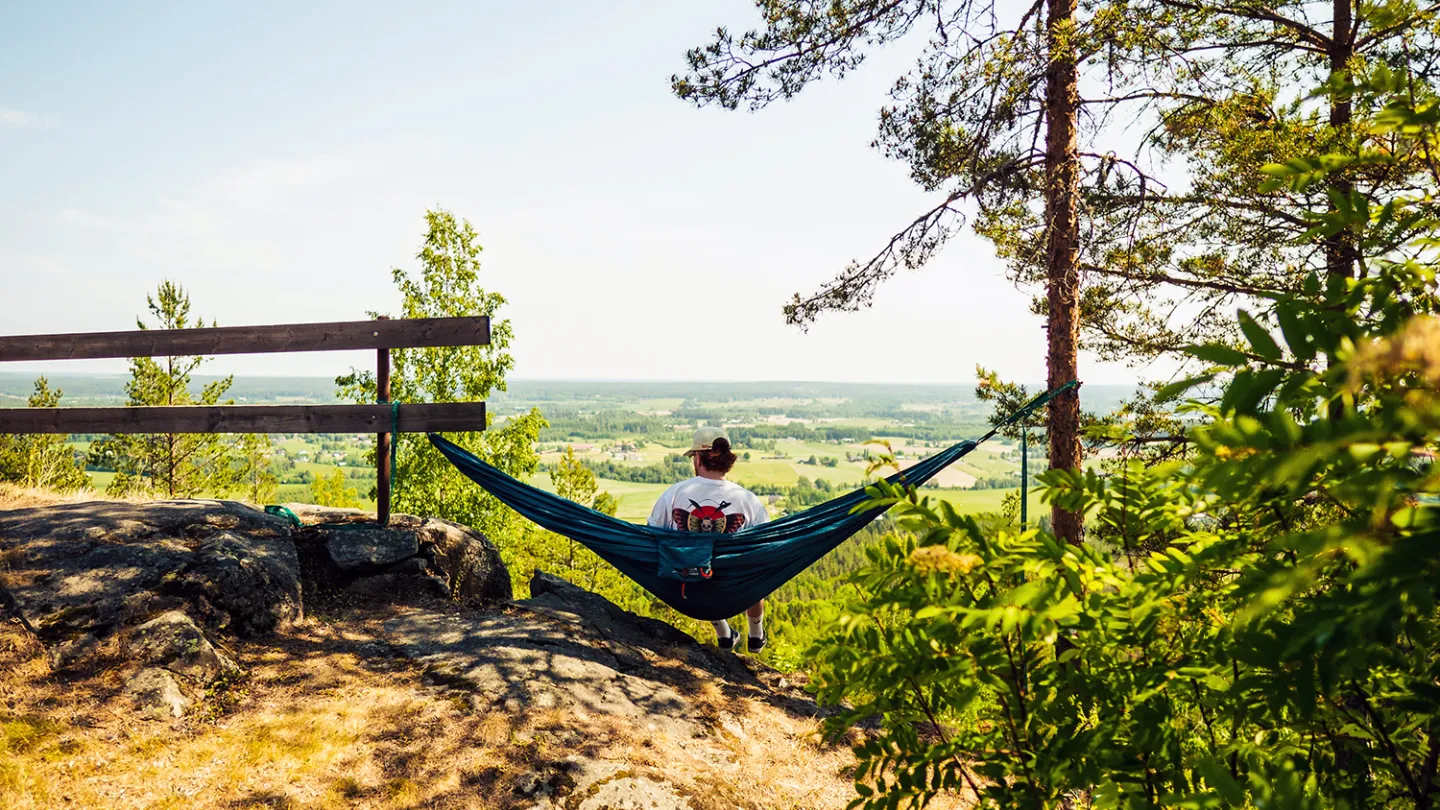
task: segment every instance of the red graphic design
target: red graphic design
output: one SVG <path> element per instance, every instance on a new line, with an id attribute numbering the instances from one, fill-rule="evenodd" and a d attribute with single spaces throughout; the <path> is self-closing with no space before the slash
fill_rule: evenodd
<path id="1" fill-rule="evenodd" d="M 677 529 L 683 531 L 701 532 L 732 533 L 739 531 L 745 525 L 745 516 L 741 513 L 727 515 L 722 511 L 732 504 L 723 501 L 717 506 L 709 504 L 703 505 L 692 499 L 688 501 L 693 508 L 689 510 L 678 508 L 672 509 L 672 519 Z"/>

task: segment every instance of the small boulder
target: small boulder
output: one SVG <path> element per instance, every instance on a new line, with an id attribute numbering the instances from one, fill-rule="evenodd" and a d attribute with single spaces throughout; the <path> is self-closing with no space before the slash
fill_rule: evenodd
<path id="1" fill-rule="evenodd" d="M 313 530 L 321 535 L 330 561 L 338 569 L 346 574 L 359 575 L 377 572 L 416 555 L 419 550 L 419 543 L 415 532 L 396 528 L 386 528 L 371 524 L 356 523 L 337 525 L 318 525 Z"/>
<path id="2" fill-rule="evenodd" d="M 222 675 L 239 672 L 239 667 L 216 649 L 190 617 L 179 611 L 169 611 L 137 627 L 129 643 L 128 653 L 147 668 L 152 667 L 164 668 L 202 685 L 210 683 Z"/>
<path id="3" fill-rule="evenodd" d="M 57 670 L 63 670 L 83 661 L 98 648 L 99 641 L 95 635 L 89 633 L 85 633 L 61 643 L 50 650 L 49 659 L 52 669 Z"/>
<path id="4" fill-rule="evenodd" d="M 400 574 L 414 576 L 427 576 L 430 572 L 430 564 L 428 560 L 419 556 L 405 559 L 389 567 L 385 573 Z"/>
<path id="5" fill-rule="evenodd" d="M 148 667 L 142 669 L 129 679 L 124 691 L 140 712 L 156 719 L 180 718 L 192 703 L 185 695 L 175 675 L 167 670 L 156 667 Z"/>
<path id="6" fill-rule="evenodd" d="M 416 534 L 420 541 L 422 556 L 429 557 L 433 567 L 439 570 L 448 581 L 450 593 L 459 601 L 504 601 L 513 598 L 510 575 L 495 545 L 485 536 L 472 528 L 441 519 L 427 518 L 418 527 Z"/>
<path id="7" fill-rule="evenodd" d="M 302 618 L 303 606 L 298 557 L 290 537 L 274 538 L 220 531 L 195 550 L 193 560 L 168 587 L 187 597 L 206 621 L 241 636 L 258 636 Z"/>

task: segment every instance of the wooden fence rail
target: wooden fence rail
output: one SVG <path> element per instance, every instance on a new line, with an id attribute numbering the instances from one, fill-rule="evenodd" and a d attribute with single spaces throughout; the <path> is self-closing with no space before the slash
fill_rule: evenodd
<path id="1" fill-rule="evenodd" d="M 482 316 L 422 319 L 389 319 L 324 323 L 61 334 L 0 337 L 0 362 L 172 356 L 324 351 L 480 345 L 489 344 L 489 319 Z"/>
<path id="2" fill-rule="evenodd" d="M 489 318 L 483 316 L 421 319 L 384 319 L 349 322 L 16 336 L 0 336 L 0 362 L 374 349 L 377 353 L 376 379 L 379 405 L 165 406 L 0 409 L 0 434 L 143 433 L 377 433 L 377 520 L 388 524 L 391 426 L 393 414 L 398 432 L 461 431 L 484 430 L 486 418 L 485 402 L 402 404 L 396 412 L 386 403 L 390 396 L 390 349 L 488 345 L 490 336 Z"/>

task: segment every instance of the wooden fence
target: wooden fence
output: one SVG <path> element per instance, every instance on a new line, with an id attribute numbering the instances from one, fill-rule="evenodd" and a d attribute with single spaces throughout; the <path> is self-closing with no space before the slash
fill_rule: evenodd
<path id="1" fill-rule="evenodd" d="M 441 403 L 406 403 L 391 412 L 390 349 L 480 345 L 489 344 L 490 326 L 486 316 L 421 319 L 386 319 L 348 322 L 15 336 L 0 337 L 0 362 L 322 351 L 373 349 L 377 351 L 376 378 L 380 403 L 359 405 L 177 406 L 28 408 L 0 409 L 0 434 L 144 433 L 377 433 L 377 520 L 382 524 L 389 523 L 390 435 L 393 414 L 398 432 L 461 431 L 485 429 L 485 402 Z"/>

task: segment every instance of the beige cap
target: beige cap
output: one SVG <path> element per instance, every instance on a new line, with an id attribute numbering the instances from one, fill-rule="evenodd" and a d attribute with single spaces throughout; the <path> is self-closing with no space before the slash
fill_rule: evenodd
<path id="1" fill-rule="evenodd" d="M 724 438 L 728 441 L 728 437 L 722 428 L 715 427 L 703 427 L 695 431 L 692 442 L 692 447 L 682 455 L 689 457 L 700 451 L 711 450 L 716 439 Z"/>

